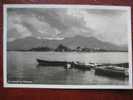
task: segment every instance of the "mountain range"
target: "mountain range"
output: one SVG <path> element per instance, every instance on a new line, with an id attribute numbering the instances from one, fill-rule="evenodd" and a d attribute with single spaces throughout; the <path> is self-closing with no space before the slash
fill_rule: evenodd
<path id="1" fill-rule="evenodd" d="M 98 38 L 92 37 L 87 37 L 79 36 L 80 35 L 73 37 L 65 38 L 61 40 L 54 40 L 44 39 L 40 39 L 33 37 L 28 37 L 20 39 L 17 39 L 13 41 L 9 42 L 7 42 L 7 49 L 10 50 L 29 50 L 33 48 L 42 47 L 47 47 L 55 49 L 56 48 L 61 44 L 67 47 L 72 49 L 76 49 L 77 47 L 84 48 L 98 48 L 106 50 L 112 50 L 127 51 L 128 49 L 128 47 L 124 45 L 117 45 L 107 42 L 96 39 Z"/>

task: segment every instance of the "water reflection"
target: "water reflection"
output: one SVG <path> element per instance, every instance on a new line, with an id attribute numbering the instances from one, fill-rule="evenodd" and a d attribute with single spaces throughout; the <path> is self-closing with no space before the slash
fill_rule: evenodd
<path id="1" fill-rule="evenodd" d="M 127 85 L 128 83 L 128 79 L 121 80 L 116 78 L 109 77 L 97 75 L 95 75 L 95 70 L 82 70 L 74 68 L 66 70 L 62 65 L 62 67 L 56 66 L 57 67 L 49 66 L 41 66 L 36 62 L 36 58 L 41 57 L 46 59 L 48 55 L 49 59 L 50 54 L 46 53 L 30 53 L 16 52 L 18 53 L 12 52 L 14 53 L 8 53 L 7 68 L 7 78 L 10 84 L 13 81 L 26 81 L 31 82 L 34 84 L 62 84 L 73 85 L 71 84 L 77 85 L 75 84 L 82 85 L 92 85 L 96 84 L 101 85 L 99 84 L 106 85 Z M 55 58 L 59 59 L 60 58 L 64 58 L 62 57 L 57 57 L 59 56 L 63 56 L 65 57 L 66 54 L 59 55 L 55 54 L 52 53 L 52 59 L 54 58 L 53 55 L 55 55 Z M 120 58 L 124 58 L 124 62 L 126 58 L 125 56 L 127 55 L 123 54 L 117 55 L 118 56 L 123 56 Z M 90 56 L 89 54 L 87 55 L 86 53 L 85 58 Z M 23 83 L 28 84 L 27 82 L 23 82 Z M 93 55 L 96 56 L 96 54 Z M 83 54 L 82 57 L 84 57 Z M 98 57 L 100 56 L 98 55 L 97 55 Z M 115 55 L 116 57 L 116 52 Z M 111 59 L 113 58 L 109 58 Z M 108 60 L 110 61 L 112 60 Z M 91 55 L 92 57 L 92 54 Z M 86 60 L 87 62 L 87 59 Z M 122 60 L 123 62 L 123 59 Z"/>

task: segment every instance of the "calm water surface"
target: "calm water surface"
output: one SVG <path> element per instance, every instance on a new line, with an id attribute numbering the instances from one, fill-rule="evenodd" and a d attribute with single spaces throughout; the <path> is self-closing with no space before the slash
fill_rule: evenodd
<path id="1" fill-rule="evenodd" d="M 36 59 L 38 58 L 48 60 L 67 61 L 78 61 L 86 63 L 86 64 L 91 62 L 98 63 L 119 63 L 128 62 L 128 56 L 127 52 L 101 52 L 97 53 L 95 52 L 91 53 L 69 52 L 8 52 L 7 57 L 7 76 L 8 82 L 19 81 L 24 83 L 28 83 L 28 82 L 36 84 L 69 84 L 91 85 L 97 84 L 110 85 L 127 85 L 128 83 L 128 79 L 120 80 L 121 79 L 112 78 L 104 76 L 99 76 L 94 74 L 94 70 L 88 71 L 83 71 L 76 69 L 65 70 L 63 67 L 56 67 L 38 66 Z"/>

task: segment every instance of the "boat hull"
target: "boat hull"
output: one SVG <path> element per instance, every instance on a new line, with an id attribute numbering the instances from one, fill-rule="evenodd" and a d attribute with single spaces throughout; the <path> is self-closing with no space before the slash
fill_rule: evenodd
<path id="1" fill-rule="evenodd" d="M 77 69 L 84 70 L 91 70 L 91 67 L 86 65 L 74 64 L 73 63 L 73 67 Z"/>
<path id="2" fill-rule="evenodd" d="M 61 66 L 65 68 L 66 69 L 70 69 L 73 68 L 83 70 L 88 70 L 92 69 L 88 66 L 83 64 L 77 64 L 73 62 L 59 61 L 49 61 L 38 59 L 37 60 L 38 64 L 42 66 L 49 66 L 56 67 Z M 70 68 L 68 66 L 69 63 Z"/>
<path id="3" fill-rule="evenodd" d="M 102 68 L 96 68 L 95 70 L 95 74 L 98 75 L 108 76 L 118 78 L 123 78 L 127 77 L 127 73 L 126 75 L 125 71 L 114 70 Z"/>
<path id="4" fill-rule="evenodd" d="M 47 61 L 45 60 L 37 59 L 37 61 L 39 65 L 48 66 L 64 66 L 69 62 L 61 61 Z"/>

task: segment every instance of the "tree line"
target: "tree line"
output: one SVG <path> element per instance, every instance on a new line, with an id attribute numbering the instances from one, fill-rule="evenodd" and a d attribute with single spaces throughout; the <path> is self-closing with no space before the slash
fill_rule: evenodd
<path id="1" fill-rule="evenodd" d="M 99 48 L 88 48 L 86 47 L 82 48 L 79 46 L 78 46 L 74 49 L 72 49 L 68 47 L 63 45 L 64 44 L 60 44 L 57 46 L 58 47 L 54 49 L 52 48 L 44 46 L 46 47 L 41 46 L 43 47 L 38 47 L 27 50 L 28 51 L 50 51 L 63 52 L 71 51 L 84 52 L 89 52 L 100 51 L 98 52 L 102 51 L 101 52 L 113 51 L 111 52 L 116 51 L 118 50 L 106 50 Z"/>

